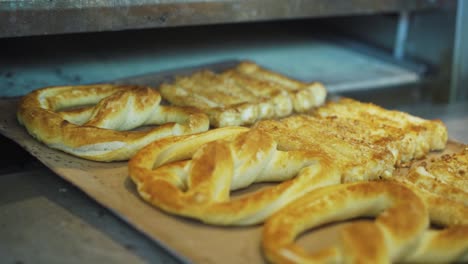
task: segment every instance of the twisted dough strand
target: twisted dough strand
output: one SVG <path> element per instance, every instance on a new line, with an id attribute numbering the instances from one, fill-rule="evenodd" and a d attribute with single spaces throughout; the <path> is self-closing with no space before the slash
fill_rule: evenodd
<path id="1" fill-rule="evenodd" d="M 395 261 L 408 254 L 410 248 L 416 243 L 428 226 L 427 210 L 422 200 L 409 189 L 400 184 L 389 182 L 358 182 L 326 187 L 315 190 L 295 201 L 271 217 L 265 224 L 263 232 L 262 246 L 267 259 L 276 263 L 386 263 L 390 260 Z M 377 216 L 375 222 L 367 222 L 361 221 L 353 223 L 345 227 L 341 234 L 340 245 L 310 254 L 293 242 L 296 236 L 308 229 L 332 222 L 351 219 L 360 216 Z"/>
<path id="2" fill-rule="evenodd" d="M 325 87 L 319 83 L 305 83 L 293 80 L 285 76 L 264 69 L 252 62 L 243 62 L 235 67 L 219 73 L 208 70 L 198 71 L 188 76 L 178 76 L 173 83 L 161 83 L 160 90 L 161 94 L 172 104 L 180 106 L 192 106 L 202 110 L 209 115 L 211 125 L 215 127 L 250 125 L 260 120 L 287 116 L 293 112 L 305 112 L 324 103 L 327 93 Z"/>
<path id="3" fill-rule="evenodd" d="M 354 126 L 347 126 L 346 130 L 357 130 L 356 137 L 362 139 L 375 145 L 382 145 L 390 149 L 396 157 L 396 164 L 400 165 L 410 161 L 415 158 L 422 158 L 430 151 L 444 149 L 447 141 L 448 135 L 445 125 L 439 120 L 427 120 L 399 111 L 391 111 L 370 103 L 364 103 L 348 98 L 342 98 L 336 102 L 332 101 L 317 109 L 314 115 L 324 118 L 343 119 L 347 119 L 352 122 L 356 122 Z"/>
<path id="4" fill-rule="evenodd" d="M 421 240 L 421 242 L 411 255 L 406 258 L 405 261 L 422 263 L 433 262 L 444 263 L 453 261 L 468 262 L 468 190 L 467 186 L 468 178 L 468 148 L 465 144 L 461 151 L 451 154 L 446 154 L 436 159 L 432 159 L 429 163 L 425 162 L 411 168 L 408 174 L 392 178 L 392 180 L 405 184 L 421 197 L 427 205 L 431 222 L 437 225 L 446 227 L 445 229 L 439 230 L 430 230 L 426 232 Z"/>
<path id="5" fill-rule="evenodd" d="M 415 166 L 406 174 L 378 182 L 360 183 L 356 185 L 345 184 L 318 189 L 309 193 L 287 206 L 269 219 L 265 225 L 263 237 L 263 245 L 266 256 L 273 262 L 284 263 L 323 262 L 327 261 L 335 263 L 369 261 L 373 263 L 385 263 L 389 261 L 417 263 L 433 263 L 464 262 L 468 261 L 468 211 L 466 194 L 461 183 L 467 176 L 465 172 L 468 168 L 468 150 L 465 146 L 462 151 L 435 159 L 431 159 L 431 163 Z M 386 185 L 385 189 L 391 189 L 394 197 L 406 202 L 409 207 L 400 211 L 388 211 L 388 216 L 393 220 L 405 225 L 423 219 L 446 228 L 439 230 L 424 229 L 402 240 L 407 246 L 401 246 L 401 254 L 391 254 L 397 244 L 389 239 L 381 239 L 386 236 L 394 236 L 393 231 L 379 232 L 359 222 L 345 227 L 340 246 L 329 248 L 313 254 L 308 254 L 294 243 L 295 237 L 304 230 L 335 221 L 340 221 L 360 216 L 372 216 L 373 205 L 383 206 L 386 202 L 378 198 L 388 192 L 382 189 Z M 414 215 L 411 206 L 417 206 L 422 202 L 428 212 L 423 215 Z M 406 189 L 418 197 L 419 202 L 409 196 L 394 191 L 395 187 Z M 394 230 L 406 230 L 406 226 L 400 226 Z M 385 248 L 391 249 L 387 255 Z M 417 218 L 421 219 L 407 219 L 406 217 Z"/>
<path id="6" fill-rule="evenodd" d="M 244 225 L 258 223 L 289 202 L 314 188 L 339 182 L 339 175 L 332 165 L 328 155 L 319 151 L 287 150 L 281 151 L 271 136 L 260 131 L 237 127 L 228 127 L 194 135 L 163 139 L 150 144 L 135 155 L 129 162 L 129 174 L 137 185 L 138 190 L 144 199 L 166 211 L 177 214 L 198 219 L 207 223 L 226 225 Z M 252 194 L 231 199 L 229 191 L 245 187 L 255 182 L 284 181 L 278 185 L 262 189 Z"/>
<path id="7" fill-rule="evenodd" d="M 368 135 L 368 139 L 355 139 L 359 132 L 378 127 L 378 124 L 368 125 L 362 122 L 345 119 L 325 118 L 297 115 L 279 121 L 267 120 L 258 122 L 246 133 L 223 134 L 231 138 L 222 140 L 222 136 L 218 136 L 218 132 L 228 130 L 215 130 L 189 137 L 173 138 L 152 144 L 130 161 L 129 166 L 130 176 L 137 182 L 139 193 L 152 204 L 169 212 L 202 220 L 209 223 L 220 224 L 239 224 L 258 223 L 290 201 L 312 189 L 327 185 L 373 179 L 377 179 L 382 176 L 391 177 L 397 157 L 383 144 L 374 144 L 372 140 L 394 142 L 399 140 L 388 135 L 391 133 L 383 128 L 382 135 Z M 256 182 L 285 181 L 276 187 L 253 194 L 251 198 L 230 199 L 229 191 L 246 187 Z M 193 144 L 190 148 L 197 151 L 187 151 L 183 159 L 175 159 L 165 162 L 157 162 L 154 166 L 150 160 L 158 160 L 171 153 L 165 148 L 180 151 Z M 333 168 L 330 173 L 322 172 L 325 168 Z M 232 213 L 230 208 L 236 207 L 237 213 Z M 250 205 L 241 205 L 243 202 Z M 254 212 L 255 207 L 258 213 Z"/>
<path id="8" fill-rule="evenodd" d="M 208 130 L 209 122 L 207 116 L 192 109 L 171 107 L 160 105 L 161 98 L 158 92 L 148 87 L 103 84 L 99 85 L 53 87 L 45 88 L 34 91 L 23 98 L 20 103 L 17 115 L 19 122 L 24 125 L 30 134 L 49 146 L 83 158 L 100 161 L 126 160 L 145 145 L 157 139 L 164 137 L 204 131 Z M 147 125 L 161 125 L 145 131 L 125 131 Z"/>

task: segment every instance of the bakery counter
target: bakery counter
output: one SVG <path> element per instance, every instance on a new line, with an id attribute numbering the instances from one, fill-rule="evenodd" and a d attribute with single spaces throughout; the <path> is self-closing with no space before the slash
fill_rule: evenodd
<path id="1" fill-rule="evenodd" d="M 149 263 L 179 263 L 185 260 L 173 256 L 165 249 L 133 228 L 111 211 L 101 206 L 86 196 L 83 192 L 56 175 L 10 141 L 2 137 L 0 143 L 2 147 L 4 160 L 10 158 L 10 162 L 4 163 L 0 171 L 0 254 L 2 258 L 2 263 Z M 450 137 L 461 142 L 468 143 L 468 102 L 461 102 L 456 104 L 441 105 L 418 104 L 407 106 L 402 106 L 398 108 L 426 118 L 440 118 L 447 124 Z"/>

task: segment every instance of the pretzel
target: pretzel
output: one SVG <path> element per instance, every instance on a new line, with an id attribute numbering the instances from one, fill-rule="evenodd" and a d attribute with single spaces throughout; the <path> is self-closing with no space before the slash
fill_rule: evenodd
<path id="1" fill-rule="evenodd" d="M 392 177 L 391 180 L 400 182 L 411 188 L 423 198 L 428 206 L 432 222 L 436 224 L 444 226 L 463 225 L 468 225 L 468 147 L 466 144 L 461 151 L 451 154 L 445 154 L 436 159 L 434 158 L 416 165 L 411 168 L 407 174 Z"/>
<path id="2" fill-rule="evenodd" d="M 153 143 L 138 153 L 129 163 L 129 173 L 137 185 L 138 192 L 146 201 L 167 212 L 197 219 L 208 223 L 224 225 L 242 225 L 259 223 L 293 199 L 313 189 L 321 186 L 388 177 L 392 175 L 396 159 L 392 152 L 383 144 L 377 144 L 367 139 L 356 139 L 363 130 L 378 127 L 378 123 L 372 126 L 362 123 L 359 129 L 353 129 L 357 124 L 353 120 L 315 117 L 302 115 L 298 115 L 279 120 L 266 120 L 258 122 L 247 132 L 240 134 L 226 134 L 222 131 L 239 130 L 233 127 L 226 130 L 216 130 L 191 136 L 172 138 Z M 253 183 L 264 181 L 285 181 L 277 186 L 239 199 L 229 199 L 229 189 L 234 190 L 248 186 Z M 172 153 L 183 153 L 180 157 L 168 160 L 164 158 Z M 329 173 L 320 171 L 326 167 L 331 168 Z M 227 136 L 231 138 L 222 140 Z M 289 159 L 288 165 L 284 164 Z"/>
<path id="3" fill-rule="evenodd" d="M 352 139 L 355 135 L 350 133 L 343 136 L 342 126 L 329 124 L 329 120 L 323 120 L 305 116 L 293 116 L 279 121 L 271 120 L 260 121 L 249 130 L 236 127 L 229 127 L 189 136 L 175 137 L 154 142 L 137 153 L 129 162 L 129 174 L 137 185 L 138 192 L 146 201 L 167 212 L 197 219 L 208 223 L 224 225 L 243 225 L 259 223 L 293 199 L 311 190 L 322 186 L 362 180 L 377 179 L 384 174 L 391 175 L 395 161 L 390 151 L 380 146 L 374 146 Z M 253 182 L 284 181 L 276 186 L 238 199 L 229 199 L 229 191 L 249 186 Z"/>
<path id="4" fill-rule="evenodd" d="M 410 189 L 400 184 L 393 182 L 374 181 L 343 184 L 321 188 L 313 191 L 290 204 L 267 220 L 264 226 L 262 240 L 263 252 L 268 260 L 275 263 L 386 263 L 398 261 L 405 257 L 427 228 L 429 223 L 427 210 L 423 201 Z M 376 216 L 375 222 L 363 221 L 356 221 L 344 227 L 340 235 L 339 245 L 323 249 L 317 252 L 308 253 L 293 241 L 303 231 L 328 223 L 346 220 L 364 216 Z"/>
<path id="5" fill-rule="evenodd" d="M 466 191 L 466 186 L 468 163 L 468 149 L 465 145 L 462 151 L 452 154 L 446 154 L 428 164 L 424 162 L 420 165 L 412 167 L 408 173 L 379 182 L 359 183 L 355 185 L 344 184 L 315 190 L 287 206 L 266 222 L 263 237 L 263 246 L 266 257 L 271 261 L 279 263 L 324 262 L 328 261 L 337 263 L 366 261 L 372 263 L 382 262 L 443 263 L 457 261 L 464 262 L 468 261 L 468 197 Z M 396 246 L 392 241 L 393 232 L 383 232 L 385 239 L 380 242 L 375 239 L 382 235 L 377 233 L 368 236 L 358 233 L 367 231 L 360 223 L 347 226 L 344 230 L 340 246 L 323 250 L 312 254 L 308 254 L 292 242 L 296 236 L 307 229 L 335 221 L 345 220 L 359 216 L 369 216 L 365 205 L 372 210 L 372 206 L 379 202 L 378 197 L 386 195 L 390 190 L 394 199 L 404 201 L 409 208 L 399 211 L 394 208 L 382 214 L 398 222 L 407 224 L 427 218 L 432 223 L 446 228 L 439 230 L 428 229 L 413 234 L 412 239 L 405 239 L 406 246 L 402 244 L 401 249 L 402 254 L 387 254 L 382 248 Z M 427 209 L 427 216 L 413 214 L 415 209 L 419 208 L 422 201 Z M 401 189 L 406 189 L 406 192 L 396 192 L 395 186 Z M 375 226 L 381 227 L 378 216 Z M 379 252 L 373 255 L 366 255 L 365 252 Z M 362 210 L 358 216 L 355 209 Z M 398 228 L 407 229 L 408 225 Z M 415 195 L 409 195 L 409 189 Z M 413 199 L 416 194 L 419 199 Z"/>
<path id="6" fill-rule="evenodd" d="M 379 263 L 399 262 L 420 263 L 445 263 L 457 261 L 464 262 L 468 261 L 468 225 L 453 225 L 441 230 L 433 230 L 427 229 L 429 217 L 424 201 L 411 189 L 404 185 L 389 181 L 375 181 L 344 184 L 317 189 L 295 201 L 271 217 L 265 224 L 263 232 L 262 246 L 266 257 L 269 261 L 276 263 Z M 351 219 L 360 216 L 377 216 L 376 221 L 371 223 L 362 221 L 356 221 L 344 227 L 341 233 L 339 245 L 309 254 L 303 249 L 294 243 L 294 239 L 304 231 L 324 224 Z"/>
<path id="7" fill-rule="evenodd" d="M 19 123 L 25 126 L 27 130 L 33 137 L 51 147 L 82 158 L 99 161 L 125 160 L 130 158 L 134 153 L 150 142 L 168 136 L 194 133 L 208 130 L 209 122 L 207 116 L 193 109 L 167 106 L 160 105 L 161 97 L 158 92 L 148 87 L 140 87 L 129 85 L 98 84 L 94 85 L 50 87 L 37 90 L 23 97 L 19 105 L 17 116 Z M 128 131 L 146 125 L 161 125 L 148 130 Z"/>
<path id="8" fill-rule="evenodd" d="M 298 113 L 305 112 L 324 103 L 327 93 L 325 88 L 320 82 L 306 83 L 294 80 L 280 74 L 267 70 L 252 62 L 244 61 L 236 66 L 220 73 L 207 70 L 198 71 L 188 76 L 178 76 L 173 83 L 163 83 L 159 89 L 164 98 L 172 104 L 180 106 L 191 106 L 200 109 L 209 115 L 211 125 L 215 127 L 250 125 L 260 120 L 282 117 L 286 116 L 294 112 Z"/>
<path id="9" fill-rule="evenodd" d="M 151 143 L 136 154 L 129 162 L 129 175 L 136 184 L 139 193 L 143 199 L 165 211 L 187 217 L 194 218 L 206 223 L 222 225 L 247 225 L 259 223 L 286 204 L 312 189 L 339 182 L 340 176 L 332 165 L 330 156 L 318 150 L 307 150 L 289 148 L 285 145 L 276 143 L 272 136 L 258 130 L 239 127 L 226 127 L 198 134 L 168 138 Z M 233 199 L 230 198 L 230 190 L 236 190 L 249 186 L 254 182 L 283 181 L 277 185 L 263 188 L 253 193 Z"/>
<path id="10" fill-rule="evenodd" d="M 356 138 L 372 142 L 372 144 L 383 145 L 390 149 L 395 156 L 397 166 L 403 165 L 416 158 L 423 158 L 429 151 L 436 150 L 441 150 L 445 148 L 448 137 L 447 129 L 441 120 L 427 120 L 399 111 L 391 111 L 370 103 L 364 103 L 348 98 L 342 98 L 337 101 L 331 101 L 314 111 L 313 115 L 323 118 L 346 119 L 355 123 L 354 128 L 351 125 L 346 127 L 346 131 L 359 129 Z"/>
<path id="11" fill-rule="evenodd" d="M 391 152 L 384 146 L 374 144 L 367 138 L 363 140 L 359 139 L 361 130 L 362 131 L 368 128 L 359 126 L 353 122 L 350 124 L 347 119 L 337 119 L 319 118 L 303 115 L 296 115 L 277 121 L 272 121 L 268 120 L 257 123 L 254 128 L 269 134 L 273 135 L 276 141 L 302 149 L 319 149 L 334 158 L 334 166 L 340 171 L 341 177 L 338 183 L 350 182 L 373 179 L 378 179 L 381 177 L 390 177 L 394 171 L 395 158 Z"/>

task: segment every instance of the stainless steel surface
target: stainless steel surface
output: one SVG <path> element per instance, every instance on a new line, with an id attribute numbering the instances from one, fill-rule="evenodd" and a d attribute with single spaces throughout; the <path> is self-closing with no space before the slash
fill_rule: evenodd
<path id="1" fill-rule="evenodd" d="M 176 263 L 180 260 L 173 259 L 170 254 L 119 219 L 110 211 L 102 207 L 89 198 L 82 192 L 56 175 L 40 164 L 36 164 L 29 169 L 0 175 L 0 254 L 2 263 Z M 440 118 L 447 124 L 450 137 L 468 144 L 468 102 L 460 102 L 455 104 L 445 105 L 429 105 L 431 104 L 403 106 L 398 108 L 428 118 Z"/>
<path id="2" fill-rule="evenodd" d="M 41 0 L 5 0 L 0 2 L 0 37 L 39 35 L 80 32 L 111 31 L 129 29 L 224 23 L 286 19 L 319 17 L 358 14 L 367 14 L 387 12 L 394 12 L 402 10 L 416 10 L 454 6 L 454 1 L 410 0 L 350 0 L 346 1 L 332 0 L 274 0 L 270 1 L 258 0 L 245 1 L 241 0 L 171 0 L 108 0 L 57 1 Z"/>
<path id="3" fill-rule="evenodd" d="M 426 64 L 428 69 L 427 73 L 423 78 L 422 86 L 427 97 L 434 101 L 443 102 L 447 102 L 449 97 L 452 69 L 456 69 L 459 64 L 468 61 L 465 55 L 465 59 L 453 54 L 454 48 L 454 42 L 457 8 L 452 9 L 441 9 L 424 12 L 411 12 L 409 23 L 408 33 L 405 44 L 404 55 L 403 61 L 410 60 Z M 331 23 L 335 25 L 343 34 L 360 41 L 390 51 L 394 51 L 398 35 L 396 31 L 398 27 L 399 16 L 393 15 L 376 15 L 374 16 L 366 16 L 335 18 L 331 19 Z M 468 22 L 457 23 L 465 28 L 462 32 L 467 33 L 466 27 Z M 461 41 L 458 45 L 466 50 L 468 46 Z M 467 86 L 463 87 L 463 81 L 460 88 L 465 91 L 468 91 Z M 453 64 L 454 58 L 460 60 Z M 458 1 L 449 1 L 456 4 Z M 462 1 L 466 6 L 466 1 Z"/>
<path id="4" fill-rule="evenodd" d="M 247 27 L 229 26 L 225 25 L 217 27 L 157 29 L 143 32 L 118 32 L 87 35 L 52 36 L 39 39 L 19 38 L 0 41 L 0 96 L 15 96 L 22 95 L 40 87 L 58 85 L 75 85 L 87 83 L 103 82 L 131 76 L 170 70 L 188 66 L 195 66 L 229 60 L 252 60 L 263 66 L 303 81 L 319 81 L 324 83 L 331 92 L 379 88 L 418 82 L 421 72 L 415 68 L 408 67 L 382 51 L 379 56 L 369 52 L 370 48 L 363 44 L 358 50 L 355 45 L 340 38 L 329 39 L 312 32 L 309 28 L 301 29 L 295 28 L 299 23 L 294 23 L 287 26 L 274 23 Z M 182 42 L 181 35 L 185 38 Z M 132 43 L 127 43 L 130 38 Z"/>
<path id="5" fill-rule="evenodd" d="M 467 1 L 463 0 L 458 0 L 457 16 L 456 23 L 455 41 L 454 46 L 452 66 L 452 76 L 450 94 L 450 101 L 454 102 L 455 101 L 466 100 L 468 97 L 468 85 L 467 87 L 468 79 L 468 5 Z"/>
<path id="6" fill-rule="evenodd" d="M 399 60 L 403 60 L 405 53 L 405 47 L 408 35 L 410 15 L 411 14 L 407 11 L 401 11 L 399 14 L 397 29 L 396 36 L 395 44 L 393 52 L 394 57 Z"/>

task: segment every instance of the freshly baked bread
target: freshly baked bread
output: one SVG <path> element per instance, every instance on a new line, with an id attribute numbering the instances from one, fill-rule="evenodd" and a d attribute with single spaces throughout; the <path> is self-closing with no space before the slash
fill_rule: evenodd
<path id="1" fill-rule="evenodd" d="M 162 140 L 149 145 L 138 153 L 129 161 L 129 172 L 143 198 L 152 204 L 168 212 L 197 219 L 208 223 L 224 225 L 242 225 L 259 223 L 293 199 L 305 193 L 321 186 L 391 177 L 398 159 L 398 149 L 392 150 L 387 147 L 388 143 L 394 142 L 396 147 L 401 137 L 394 137 L 392 132 L 398 128 L 383 125 L 379 126 L 378 119 L 374 119 L 374 123 L 369 123 L 356 119 L 299 115 L 295 115 L 279 120 L 267 120 L 259 121 L 248 130 L 237 127 L 229 127 L 189 136 L 175 137 Z M 277 185 L 238 199 L 231 199 L 229 190 L 235 190 L 246 187 L 256 182 L 283 181 Z M 374 133 L 372 129 L 379 130 Z"/>
<path id="2" fill-rule="evenodd" d="M 461 151 L 451 154 L 446 154 L 436 159 L 429 160 L 411 168 L 408 174 L 399 175 L 392 178 L 392 180 L 398 181 L 407 185 L 419 194 L 425 201 L 428 207 L 432 221 L 436 224 L 444 226 L 463 225 L 468 225 L 468 146 L 465 145 Z M 468 244 L 468 236 L 466 238 Z"/>
<path id="3" fill-rule="evenodd" d="M 129 162 L 129 175 L 136 184 L 139 193 L 143 199 L 165 211 L 179 215 L 197 219 L 210 224 L 227 225 L 246 225 L 259 223 L 292 200 L 313 189 L 339 182 L 339 174 L 331 162 L 332 158 L 319 150 L 296 149 L 275 141 L 271 135 L 255 129 L 250 130 L 242 127 L 225 127 L 193 135 L 173 137 L 155 141 L 138 152 Z M 263 188 L 255 192 L 235 198 L 230 198 L 230 191 L 246 187 L 255 182 L 273 182 L 282 182 L 277 185 Z"/>
<path id="4" fill-rule="evenodd" d="M 157 139 L 169 136 L 194 133 L 209 130 L 209 121 L 207 116 L 195 109 L 167 106 L 160 105 L 161 97 L 157 91 L 150 88 L 125 85 L 97 84 L 97 85 L 50 87 L 36 90 L 22 98 L 17 114 L 20 124 L 24 125 L 31 135 L 48 146 L 89 160 L 104 161 L 126 160 L 130 158 L 134 153 L 147 144 Z M 157 125 L 157 127 L 138 131 L 128 131 L 142 126 Z"/>
<path id="5" fill-rule="evenodd" d="M 395 166 L 426 155 L 430 151 L 443 149 L 447 141 L 447 130 L 442 122 L 426 120 L 401 112 L 387 110 L 372 104 L 362 103 L 348 98 L 344 98 L 336 102 L 330 102 L 316 109 L 309 115 L 302 114 L 290 116 L 279 121 L 268 121 L 260 122 L 253 126 L 259 129 L 263 129 L 271 134 L 275 134 L 275 139 L 292 142 L 296 139 L 297 144 L 305 148 L 320 149 L 335 158 L 334 163 L 338 166 L 342 176 L 341 182 L 347 182 L 391 177 Z"/>
<path id="6" fill-rule="evenodd" d="M 386 262 L 433 263 L 464 262 L 468 261 L 468 197 L 467 193 L 468 147 L 464 146 L 460 152 L 445 155 L 411 168 L 408 173 L 393 177 L 391 181 L 385 181 L 338 185 L 317 189 L 298 199 L 274 215 L 266 222 L 263 234 L 263 247 L 266 257 L 271 261 L 277 263 L 329 262 L 341 263 L 346 262 L 366 262 L 375 263 Z M 381 213 L 373 227 L 368 223 L 357 222 L 346 226 L 341 236 L 341 244 L 334 248 L 329 248 L 309 254 L 293 243 L 296 236 L 308 229 L 333 222 L 346 220 L 361 216 L 375 215 Z M 428 219 L 434 224 L 447 228 L 437 230 L 427 229 L 418 231 L 407 237 L 396 239 L 395 232 L 404 232 L 415 222 Z M 405 203 L 406 209 L 400 210 L 394 208 L 386 211 L 381 210 L 388 204 L 388 192 L 401 203 Z M 382 227 L 382 215 L 399 224 L 395 230 L 379 231 Z M 421 201 L 427 209 L 427 216 L 422 213 L 414 214 L 421 209 Z M 395 251 L 395 241 L 401 242 L 400 249 Z M 391 251 L 400 253 L 391 255 Z"/>
<path id="7" fill-rule="evenodd" d="M 390 149 L 397 159 L 397 165 L 403 164 L 415 158 L 423 158 L 430 150 L 441 150 L 445 148 L 448 136 L 446 126 L 439 120 L 427 120 L 399 111 L 391 111 L 370 103 L 364 103 L 348 98 L 343 98 L 337 101 L 332 101 L 317 109 L 314 113 L 317 116 L 330 118 L 347 119 L 353 122 L 359 123 L 358 129 L 366 125 L 367 129 L 360 129 L 359 134 L 359 138 L 363 140 L 371 138 L 373 144 L 385 146 Z M 350 125 L 345 129 L 350 129 Z"/>
<path id="8" fill-rule="evenodd" d="M 419 195 L 403 184 L 392 181 L 374 181 L 334 185 L 314 190 L 288 205 L 267 220 L 263 228 L 262 247 L 265 255 L 268 260 L 275 263 L 404 263 L 445 263 L 457 261 L 467 262 L 468 258 L 468 225 L 455 225 L 442 230 L 428 230 L 429 216 L 426 205 Z M 363 221 L 354 221 L 343 227 L 338 245 L 309 253 L 293 242 L 297 236 L 307 230 L 323 225 L 335 222 L 354 219 L 360 217 L 376 216 L 375 222 Z"/>
<path id="9" fill-rule="evenodd" d="M 259 120 L 286 116 L 294 112 L 304 112 L 325 102 L 326 90 L 320 83 L 304 83 L 296 81 L 279 74 L 266 70 L 251 62 L 243 62 L 234 68 L 220 73 L 204 70 L 197 72 L 189 76 L 180 76 L 172 83 L 165 83 L 160 86 L 161 95 L 173 105 L 195 107 L 207 113 L 210 118 L 210 124 L 215 127 L 249 125 Z"/>
<path id="10" fill-rule="evenodd" d="M 302 115 L 295 115 L 278 121 L 270 120 L 261 121 L 254 125 L 253 128 L 262 131 L 266 134 L 272 135 L 276 141 L 290 148 L 309 150 L 320 150 L 333 158 L 333 165 L 340 171 L 340 181 L 335 183 L 351 182 L 364 180 L 377 179 L 384 177 L 390 177 L 394 170 L 395 158 L 389 150 L 382 146 L 371 144 L 370 140 L 360 140 L 359 130 L 366 130 L 366 126 L 358 129 L 350 130 L 344 129 L 349 125 L 346 119 L 325 119 Z M 356 124 L 352 128 L 357 128 Z"/>

